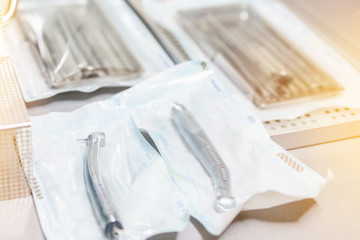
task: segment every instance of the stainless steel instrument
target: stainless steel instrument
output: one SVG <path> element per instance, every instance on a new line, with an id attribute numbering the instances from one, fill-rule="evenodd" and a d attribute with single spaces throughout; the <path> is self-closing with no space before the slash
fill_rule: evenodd
<path id="1" fill-rule="evenodd" d="M 96 80 L 101 82 L 108 81 L 103 77 L 113 76 L 117 76 L 117 81 L 135 78 L 141 75 L 143 69 L 118 31 L 109 20 L 100 6 L 93 1 L 89 1 L 86 5 L 63 5 L 20 10 L 18 14 L 18 19 L 23 31 L 31 46 L 34 55 L 43 71 L 47 81 L 50 86 L 55 88 L 62 87 L 91 84 Z"/>
<path id="2" fill-rule="evenodd" d="M 87 145 L 87 152 L 84 165 L 84 173 L 86 186 L 89 198 L 95 215 L 97 219 L 99 224 L 103 230 L 105 235 L 110 239 L 119 239 L 123 230 L 123 227 L 118 216 L 117 216 L 115 207 L 111 201 L 109 194 L 100 174 L 99 161 L 100 163 L 100 149 L 105 146 L 105 134 L 101 132 L 97 132 L 89 135 L 86 141 Z"/>
<path id="3" fill-rule="evenodd" d="M 215 210 L 221 213 L 228 211 L 236 207 L 236 201 L 232 195 L 230 173 L 226 165 L 205 133 L 192 114 L 182 105 L 178 103 L 174 103 L 172 110 L 172 117 L 174 125 L 187 145 L 192 151 L 203 167 L 211 179 L 215 191 L 216 199 L 214 204 Z"/>
<path id="4" fill-rule="evenodd" d="M 251 97 L 253 101 L 258 107 L 263 108 L 274 106 L 293 100 L 297 100 L 312 97 L 322 97 L 336 94 L 344 88 L 303 55 L 281 36 L 249 5 L 233 5 L 184 11 L 179 13 L 179 20 L 181 25 L 188 34 L 198 45 L 229 77 L 238 87 Z"/>

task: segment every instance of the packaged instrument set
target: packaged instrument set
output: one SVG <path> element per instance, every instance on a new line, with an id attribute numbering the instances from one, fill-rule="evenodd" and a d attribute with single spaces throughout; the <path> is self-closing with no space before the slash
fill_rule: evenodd
<path id="1" fill-rule="evenodd" d="M 34 152 L 33 157 L 34 173 L 41 195 L 34 198 L 42 227 L 48 239 L 66 238 L 71 239 L 144 239 L 159 233 L 182 231 L 189 222 L 190 215 L 200 221 L 211 234 L 220 235 L 241 210 L 265 208 L 301 199 L 315 196 L 325 184 L 326 180 L 271 141 L 258 119 L 253 115 L 249 104 L 239 105 L 244 99 L 225 88 L 215 77 L 212 71 L 204 70 L 201 62 L 190 62 L 173 68 L 151 79 L 101 102 L 92 103 L 70 113 L 54 113 L 32 118 Z"/>
<path id="2" fill-rule="evenodd" d="M 53 96 L 59 93 L 73 91 L 91 92 L 101 87 L 118 86 L 128 87 L 163 70 L 172 65 L 169 59 L 156 42 L 146 28 L 137 18 L 128 6 L 124 2 L 111 0 L 103 1 L 92 0 L 84 1 L 51 1 L 25 0 L 19 4 L 16 17 L 9 22 L 7 32 L 8 37 L 15 40 L 9 43 L 9 49 L 13 58 L 15 69 L 19 77 L 19 82 L 25 100 L 29 102 Z"/>
<path id="3" fill-rule="evenodd" d="M 256 10 L 247 4 L 239 4 L 179 12 L 179 20 L 181 25 L 187 33 L 216 65 L 242 90 L 251 97 L 256 106 L 263 108 L 284 104 L 283 102 L 294 100 L 301 98 L 320 97 L 324 95 L 333 95 L 342 90 L 342 86 L 322 70 L 307 59 L 297 50 L 276 32 L 259 14 Z"/>
<path id="4" fill-rule="evenodd" d="M 179 46 L 178 52 L 173 50 L 173 54 L 179 54 L 178 59 L 184 59 L 185 55 L 192 59 L 203 59 L 212 63 L 211 68 L 215 69 L 220 77 L 228 86 L 238 90 L 239 94 L 246 95 L 256 108 L 257 113 L 263 121 L 277 119 L 290 119 L 319 108 L 325 108 L 333 106 L 359 107 L 358 94 L 360 74 L 348 63 L 288 9 L 278 1 L 274 0 L 269 1 L 261 0 L 252 1 L 242 0 L 232 0 L 220 1 L 214 0 L 193 2 L 189 0 L 179 1 L 164 1 L 142 0 L 143 12 L 155 23 L 172 33 L 168 40 L 173 42 L 173 46 Z"/>
<path id="5" fill-rule="evenodd" d="M 98 81 L 106 81 L 103 77 L 116 76 L 121 81 L 135 78 L 140 76 L 143 71 L 142 67 L 118 31 L 112 25 L 101 6 L 90 0 L 87 4 L 79 4 L 59 6 L 53 6 L 22 10 L 18 11 L 18 20 L 22 30 L 34 53 L 34 57 L 38 60 L 39 67 L 42 68 L 47 82 L 51 87 L 58 88 L 66 86 L 88 84 L 95 79 Z"/>
<path id="6" fill-rule="evenodd" d="M 306 38 L 299 33 L 288 36 L 284 33 L 295 20 L 274 1 L 213 0 L 141 1 L 146 11 L 161 26 L 186 54 L 193 59 L 210 61 L 190 61 L 170 68 L 173 64 L 163 48 L 127 3 L 132 1 L 104 0 L 51 1 L 23 0 L 14 21 L 9 22 L 8 36 L 13 39 L 9 45 L 24 99 L 29 102 L 51 97 L 59 93 L 73 91 L 91 92 L 101 87 L 132 87 L 105 100 L 88 104 L 72 112 L 52 113 L 31 118 L 33 150 L 31 172 L 26 172 L 28 179 L 32 179 L 35 205 L 44 234 L 47 239 L 145 239 L 160 233 L 183 231 L 190 222 L 190 217 L 195 217 L 212 235 L 220 235 L 241 211 L 267 208 L 306 198 L 314 198 L 328 181 L 272 141 L 256 114 L 262 112 L 268 117 L 277 111 L 278 117 L 291 116 L 319 107 L 352 101 L 357 105 L 355 89 L 349 87 L 360 75 L 352 70 L 324 45 L 315 51 L 315 45 L 320 42 L 299 25 L 309 38 L 303 48 L 299 47 Z M 305 99 L 317 99 L 298 108 L 287 110 Z M 331 56 L 328 60 L 323 58 L 317 61 L 308 52 Z M 277 28 L 283 20 L 289 17 L 291 23 L 283 23 L 282 30 Z M 324 70 L 336 64 L 342 69 Z M 30 157 L 20 152 L 20 159 Z"/>
<path id="7" fill-rule="evenodd" d="M 19 5 L 16 20 L 9 23 L 8 36 L 15 40 L 10 42 L 9 46 L 24 98 L 28 102 L 44 99 L 63 92 L 75 91 L 90 92 L 102 87 L 119 86 L 126 87 L 131 86 L 173 65 L 171 59 L 190 59 L 211 61 L 210 67 L 216 70 L 225 83 L 236 87 L 240 94 L 245 94 L 257 108 L 257 113 L 263 121 L 275 119 L 293 118 L 319 108 L 334 106 L 358 107 L 358 95 L 356 90 L 360 85 L 360 75 L 317 36 L 280 3 L 275 0 L 267 1 L 228 0 L 220 2 L 216 0 L 194 2 L 189 0 L 181 1 L 162 1 L 144 0 L 137 4 L 142 4 L 142 15 L 136 12 L 135 2 L 131 0 L 121 1 L 112 0 L 100 1 L 96 0 L 56 1 L 24 0 Z M 155 24 L 162 35 L 150 29 Z"/>

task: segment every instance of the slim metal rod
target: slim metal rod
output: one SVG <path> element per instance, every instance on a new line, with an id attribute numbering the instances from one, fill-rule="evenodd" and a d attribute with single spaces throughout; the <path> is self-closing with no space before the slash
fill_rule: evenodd
<path id="1" fill-rule="evenodd" d="M 65 76 L 65 70 L 59 65 L 60 63 L 61 55 L 59 55 L 59 50 L 57 46 L 58 46 L 52 39 L 52 37 L 50 40 L 45 32 L 43 35 L 43 40 L 49 51 L 49 58 L 51 58 L 52 66 L 51 73 L 54 77 L 51 83 L 51 84 L 55 86 L 60 82 L 62 81 L 62 80 Z"/>
<path id="2" fill-rule="evenodd" d="M 97 66 L 97 63 L 93 56 L 89 51 L 89 46 L 86 41 L 85 42 L 82 35 L 83 27 L 83 23 L 81 22 L 79 23 L 72 20 L 71 15 L 65 13 L 64 9 L 60 9 L 59 13 L 60 13 L 63 20 L 66 28 L 69 29 L 69 33 L 71 34 L 73 40 L 74 40 L 75 45 L 74 47 L 78 48 L 83 56 L 83 60 L 84 58 L 86 66 L 90 66 L 94 67 Z"/>
<path id="3" fill-rule="evenodd" d="M 218 51 L 226 57 L 235 68 L 236 69 L 241 73 L 246 76 L 247 79 L 251 79 L 251 80 L 247 82 L 250 84 L 253 89 L 261 95 L 265 97 L 270 97 L 271 95 L 268 91 L 258 84 L 258 82 L 255 77 L 255 76 L 248 70 L 252 68 L 247 68 L 234 52 L 226 45 L 223 42 L 216 33 L 213 33 L 212 37 L 208 39 Z"/>
<path id="4" fill-rule="evenodd" d="M 254 102 L 261 107 L 267 104 L 334 91 L 343 89 L 340 85 L 319 68 L 312 64 L 313 63 L 295 49 L 270 26 L 266 22 L 255 10 L 247 6 L 233 5 L 229 7 L 222 7 L 210 8 L 199 10 L 185 11 L 180 13 L 183 27 L 188 33 L 199 45 L 204 52 L 214 59 L 221 68 L 226 69 L 226 73 L 233 78 L 234 82 L 238 82 L 236 78 L 241 79 L 240 83 L 245 83 L 246 89 L 253 88 Z M 223 58 L 216 57 L 218 52 L 225 57 Z"/>
<path id="5" fill-rule="evenodd" d="M 195 26 L 193 22 L 188 19 L 184 17 L 183 22 L 182 20 L 182 25 L 185 31 L 197 42 L 198 42 L 200 47 L 211 59 L 216 64 L 223 69 L 223 70 L 234 82 L 238 87 L 242 89 L 242 91 L 251 96 L 255 95 L 255 91 L 259 91 L 261 90 L 253 86 L 253 82 L 249 82 L 244 79 L 244 74 L 240 74 L 237 68 L 237 64 L 232 60 L 231 56 L 228 56 L 227 53 L 216 47 L 216 43 L 211 42 L 206 38 L 206 34 L 203 34 L 196 30 L 201 28 L 201 26 Z M 258 92 L 256 95 L 257 96 L 262 93 Z"/>
<path id="6" fill-rule="evenodd" d="M 74 59 L 67 43 L 68 40 L 64 37 L 62 32 L 60 28 L 57 28 L 57 31 L 43 31 L 44 38 L 47 42 L 47 46 L 51 49 L 52 55 L 56 62 L 56 68 L 53 70 L 55 75 L 59 76 L 53 84 L 55 86 L 62 84 L 63 80 L 67 78 L 67 75 L 72 72 L 76 63 Z M 58 18 L 53 19 L 53 22 L 58 22 Z M 56 15 L 56 11 L 52 11 L 52 15 Z"/>
<path id="7" fill-rule="evenodd" d="M 299 54 L 282 39 L 275 37 L 275 33 L 270 29 L 258 23 L 250 23 L 253 27 L 251 28 L 257 31 L 257 36 L 263 37 L 262 36 L 266 35 L 266 39 L 262 42 L 268 46 L 266 47 L 275 54 L 279 54 L 285 57 L 283 59 L 288 59 L 284 62 L 290 62 L 292 63 L 287 66 L 293 68 L 295 67 L 298 68 L 293 70 L 297 72 L 310 88 L 316 80 L 315 78 L 309 78 L 309 77 L 318 75 L 319 71 L 316 69 L 304 59 L 304 57 Z"/>
<path id="8" fill-rule="evenodd" d="M 254 76 L 249 72 L 247 67 L 243 64 L 228 46 L 224 45 L 223 41 L 219 39 L 217 33 L 213 36 L 209 36 L 210 33 L 204 32 L 202 23 L 198 22 L 196 26 L 196 22 L 185 19 L 183 26 L 190 36 L 194 38 L 198 41 L 201 48 L 209 52 L 210 47 L 207 43 L 209 42 L 213 49 L 212 53 L 210 53 L 212 57 L 220 67 L 224 68 L 225 67 L 231 71 L 226 71 L 227 74 L 231 74 L 230 77 L 232 77 L 235 83 L 238 85 L 238 82 L 241 81 L 240 88 L 245 88 L 246 93 L 250 94 L 254 101 L 261 104 L 263 96 L 271 97 L 261 86 L 257 86 L 255 80 L 249 81 Z M 202 33 L 203 34 L 199 33 L 198 29 L 201 29 Z M 220 56 L 224 54 L 224 58 Z"/>
<path id="9" fill-rule="evenodd" d="M 77 66 L 77 64 L 82 63 L 86 64 L 86 59 L 79 48 L 78 49 L 77 44 L 76 45 L 73 33 L 71 33 L 67 25 L 65 25 L 65 21 L 63 12 L 59 9 L 59 10 L 55 15 L 55 17 L 58 28 L 62 35 L 62 37 L 67 43 L 68 48 L 70 49 L 71 55 L 75 62 L 74 66 L 78 67 Z"/>
<path id="10" fill-rule="evenodd" d="M 276 74 L 277 76 L 281 72 L 289 72 L 288 67 L 284 66 L 283 62 L 287 62 L 287 60 L 282 61 L 278 59 L 279 53 L 274 54 L 270 53 L 268 47 L 273 48 L 269 40 L 265 39 L 264 35 L 267 35 L 266 32 L 259 32 L 254 29 L 253 19 L 254 17 L 245 19 L 245 20 L 238 18 L 238 13 L 235 18 L 233 15 L 225 15 L 220 18 L 226 23 L 229 23 L 229 26 L 224 25 L 224 28 L 227 28 L 231 32 L 235 34 L 234 37 L 239 41 L 239 45 L 246 47 L 242 47 L 243 51 L 250 51 L 249 55 L 250 54 L 258 60 L 254 60 L 260 63 L 267 70 L 266 76 L 270 78 L 269 76 Z M 292 79 L 292 81 L 287 85 L 277 85 L 281 90 L 289 96 L 299 94 L 301 90 L 307 87 L 296 79 Z"/>
<path id="11" fill-rule="evenodd" d="M 124 41 L 119 35 L 116 29 L 115 29 L 111 24 L 109 28 L 101 28 L 99 25 L 99 29 L 101 29 L 102 33 L 101 35 L 105 38 L 106 42 L 110 44 L 111 48 L 115 50 L 115 54 L 124 67 L 123 68 L 133 71 L 137 71 L 141 68 L 138 62 L 130 52 Z M 104 12 L 98 7 L 93 9 L 97 15 L 103 23 L 109 23 L 109 19 L 105 16 Z"/>
<path id="12" fill-rule="evenodd" d="M 212 17 L 208 17 L 209 20 L 213 27 L 214 27 L 215 33 L 217 33 L 224 39 L 222 45 L 227 45 L 223 43 L 230 42 L 231 45 L 235 46 L 238 51 L 237 53 L 241 52 L 246 54 L 248 60 L 251 55 L 248 51 L 244 51 L 243 47 L 240 49 L 241 44 L 237 44 L 236 40 L 240 40 L 233 37 L 230 32 L 226 31 L 226 29 L 220 22 L 215 19 L 217 18 L 210 16 Z M 250 68 L 250 69 L 255 67 L 257 69 L 253 71 L 253 74 L 262 74 L 262 76 L 256 77 L 254 77 L 254 80 L 259 87 L 266 90 L 270 95 L 274 96 L 279 97 L 277 92 L 268 85 L 266 81 L 268 76 L 265 74 L 260 64 L 256 64 L 256 61 L 250 59 L 250 63 L 253 65 L 248 67 Z M 233 49 L 229 49 L 230 52 Z M 242 63 L 241 59 L 239 62 Z"/>

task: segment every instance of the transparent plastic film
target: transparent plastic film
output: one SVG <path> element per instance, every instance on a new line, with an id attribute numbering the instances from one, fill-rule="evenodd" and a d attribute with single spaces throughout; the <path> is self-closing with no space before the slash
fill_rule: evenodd
<path id="1" fill-rule="evenodd" d="M 153 235 L 165 232 L 180 231 L 184 228 L 189 218 L 187 199 L 179 189 L 173 179 L 166 164 L 152 145 L 143 135 L 130 116 L 121 109 L 107 109 L 106 105 L 99 106 L 93 105 L 85 115 L 81 110 L 66 114 L 52 114 L 31 119 L 34 126 L 34 157 L 35 173 L 42 191 L 42 198 L 35 197 L 35 201 L 45 236 L 50 239 L 145 239 Z"/>
<path id="2" fill-rule="evenodd" d="M 93 84 L 99 82 L 114 81 L 114 79 L 105 77 L 117 77 L 117 81 L 133 79 L 141 76 L 143 69 L 139 62 L 136 58 L 119 32 L 114 27 L 97 1 L 89 0 L 85 4 L 49 5 L 39 7 L 23 8 L 18 12 L 17 17 L 22 30 L 27 40 L 29 41 L 32 52 L 49 86 L 56 88 L 79 86 Z"/>
<path id="3" fill-rule="evenodd" d="M 156 145 L 152 140 L 153 133 L 146 129 L 137 127 L 131 116 L 126 115 L 124 124 L 121 125 L 119 131 L 126 140 L 121 141 L 122 156 L 123 162 L 114 162 L 104 168 L 111 174 L 104 177 L 105 181 L 117 183 L 118 187 L 114 189 L 113 194 L 121 195 L 123 199 L 127 198 L 131 200 L 124 201 L 124 205 L 121 210 L 121 214 L 131 220 L 130 222 L 124 217 L 124 233 L 130 235 L 136 232 L 144 234 L 142 235 L 148 237 L 154 234 L 170 231 L 178 231 L 184 227 L 189 217 L 189 213 L 188 200 L 177 185 L 174 180 L 170 170 L 159 153 Z M 138 216 L 133 215 L 134 211 L 140 212 Z M 134 195 L 135 191 L 140 194 L 136 198 Z M 119 181 L 119 176 L 122 176 L 122 182 Z M 166 211 L 160 210 L 166 206 Z M 126 231 L 126 228 L 131 229 L 131 231 Z M 149 231 L 151 224 L 153 229 Z M 134 196 L 133 199 L 127 196 Z M 166 218 L 166 223 L 162 221 Z"/>
<path id="4" fill-rule="evenodd" d="M 317 98 L 334 95 L 343 90 L 342 86 L 320 68 L 307 58 L 278 33 L 275 28 L 269 25 L 250 3 L 203 8 L 193 10 L 179 11 L 178 20 L 185 31 L 191 37 L 210 59 L 216 63 L 221 69 L 243 92 L 251 97 L 256 106 L 260 108 L 266 108 L 281 105 L 290 101 L 297 101 L 310 98 Z"/>
<path id="5" fill-rule="evenodd" d="M 272 142 L 261 123 L 252 113 L 253 109 L 250 102 L 245 97 L 235 94 L 221 84 L 215 77 L 213 72 L 199 67 L 204 66 L 204 62 L 189 62 L 178 66 L 169 71 L 167 75 L 161 75 L 115 96 L 111 99 L 114 103 L 126 106 L 136 122 L 142 127 L 150 131 L 161 134 L 162 138 L 154 137 L 155 142 L 162 154 L 168 152 L 167 162 L 179 186 L 188 198 L 191 206 L 190 212 L 193 217 L 200 221 L 211 234 L 220 234 L 243 209 L 252 209 L 265 208 L 316 195 L 324 184 L 325 180 L 291 155 L 292 162 L 296 162 L 303 169 L 301 173 L 295 171 L 280 160 L 278 154 L 285 151 Z M 194 67 L 198 65 L 198 72 L 188 76 L 176 77 L 172 74 L 181 69 L 185 71 Z M 254 201 L 253 196 L 264 196 L 262 201 Z M 273 195 L 265 194 L 270 191 Z M 194 199 L 194 192 L 198 195 Z"/>
<path id="6" fill-rule="evenodd" d="M 70 239 L 100 239 L 105 236 L 103 224 L 99 224 L 89 198 L 84 180 L 84 159 L 88 150 L 86 144 L 77 142 L 77 139 L 88 139 L 90 134 L 103 133 L 107 138 L 104 146 L 98 140 L 99 161 L 98 161 L 101 178 L 106 194 L 99 190 L 99 194 L 110 201 L 102 201 L 105 209 L 113 209 L 107 203 L 114 204 L 117 219 L 124 228 L 120 235 L 143 239 L 159 233 L 181 231 L 189 222 L 189 215 L 197 219 L 211 234 L 220 235 L 238 214 L 242 210 L 266 208 L 302 199 L 316 196 L 327 181 L 273 142 L 272 142 L 262 124 L 254 115 L 251 103 L 243 96 L 238 95 L 223 86 L 216 78 L 214 72 L 204 68 L 204 62 L 189 62 L 177 66 L 151 79 L 118 94 L 105 101 L 91 103 L 73 112 L 65 113 L 53 113 L 31 119 L 34 139 L 34 171 L 39 180 L 43 195 L 42 199 L 35 198 L 40 220 L 47 238 L 54 236 Z M 177 129 L 180 128 L 188 142 L 184 142 Z M 179 103 L 183 106 L 175 105 L 182 113 L 174 112 L 174 103 Z"/>

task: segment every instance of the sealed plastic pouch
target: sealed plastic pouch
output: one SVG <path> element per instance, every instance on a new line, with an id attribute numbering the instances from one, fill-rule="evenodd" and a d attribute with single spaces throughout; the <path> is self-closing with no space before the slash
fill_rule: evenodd
<path id="1" fill-rule="evenodd" d="M 215 63 L 211 67 L 217 72 L 219 79 L 239 93 L 247 96 L 255 104 L 257 114 L 262 121 L 277 119 L 291 119 L 320 108 L 324 108 L 336 106 L 354 108 L 359 108 L 358 94 L 360 74 L 316 34 L 279 1 L 266 1 L 230 0 L 218 1 L 214 0 L 200 1 L 166 1 L 142 0 L 143 8 L 152 20 L 171 32 L 174 37 L 168 40 L 175 46 L 181 46 L 182 51 L 189 55 L 191 59 L 205 60 Z"/>
<path id="2" fill-rule="evenodd" d="M 164 231 L 181 231 L 189 221 L 188 217 L 189 213 L 206 227 L 210 233 L 217 235 L 221 234 L 241 210 L 266 208 L 302 199 L 315 197 L 327 181 L 270 139 L 261 123 L 253 113 L 252 104 L 243 96 L 239 96 L 222 85 L 212 71 L 206 70 L 206 63 L 190 62 L 175 67 L 112 97 L 108 100 L 87 105 L 71 113 L 55 113 L 33 118 L 35 156 L 34 160 L 36 176 L 40 181 L 44 194 L 44 199 L 35 198 L 40 220 L 47 237 L 58 235 L 77 238 L 104 236 L 94 215 L 87 195 L 83 177 L 83 165 L 86 149 L 85 144 L 76 140 L 88 138 L 89 134 L 101 132 L 105 134 L 107 143 L 100 148 L 101 163 L 102 179 L 117 210 L 116 214 L 122 223 L 126 236 L 144 238 Z M 134 123 L 149 133 L 156 148 L 152 147 L 151 141 L 145 140 Z M 187 133 L 188 137 L 181 133 Z M 88 227 L 90 232 L 85 231 Z"/>
<path id="3" fill-rule="evenodd" d="M 34 56 L 42 70 L 48 84 L 52 87 L 61 87 L 66 86 L 88 84 L 95 81 L 106 81 L 106 79 L 98 79 L 111 76 L 116 76 L 121 80 L 131 79 L 140 76 L 142 71 L 142 67 L 120 35 L 106 16 L 106 12 L 94 1 L 89 1 L 84 4 L 45 6 L 33 9 L 23 9 L 18 12 L 18 19 L 21 27 L 26 37 L 30 43 Z"/>
<path id="4" fill-rule="evenodd" d="M 261 108 L 265 108 L 283 104 L 292 100 L 334 95 L 343 89 L 341 85 L 307 58 L 278 33 L 275 28 L 270 26 L 250 4 L 243 4 L 219 6 L 179 12 L 179 21 L 181 25 L 188 34 L 198 45 L 222 70 L 237 86 L 250 96 L 255 104 Z"/>
<path id="5" fill-rule="evenodd" d="M 98 215 L 111 213 L 121 225 L 118 232 L 118 239 L 143 239 L 162 232 L 179 231 L 184 228 L 188 220 L 187 201 L 174 182 L 166 165 L 156 151 L 144 138 L 130 116 L 123 111 L 116 111 L 103 109 L 107 105 L 93 106 L 68 114 L 55 113 L 32 119 L 33 127 L 35 176 L 39 182 L 43 198 L 34 197 L 41 224 L 47 239 L 104 239 L 108 233 L 107 227 L 111 222 L 102 222 Z M 97 153 L 97 165 L 90 163 L 91 151 L 97 151 L 78 140 L 89 138 L 97 133 L 101 133 L 102 140 Z M 92 190 L 87 183 L 88 180 L 92 181 Z M 92 171 L 86 171 L 90 164 Z M 96 198 L 90 197 L 95 191 Z M 83 114 L 84 109 L 88 114 Z"/>
<path id="6" fill-rule="evenodd" d="M 138 124 L 154 133 L 159 133 L 160 137 L 154 136 L 154 140 L 161 154 L 167 157 L 167 163 L 172 171 L 179 186 L 191 203 L 191 215 L 200 221 L 210 233 L 218 235 L 227 227 L 240 211 L 245 210 L 266 208 L 305 198 L 311 198 L 317 195 L 327 181 L 271 140 L 260 122 L 253 113 L 253 109 L 250 102 L 244 97 L 238 96 L 225 87 L 217 80 L 212 71 L 204 71 L 199 68 L 200 72 L 187 77 L 169 78 L 166 81 L 160 77 L 151 79 L 147 82 L 134 87 L 113 97 L 111 101 L 122 107 L 126 107 Z M 200 66 L 199 62 L 191 62 L 177 67 L 173 70 L 192 68 L 196 65 Z M 198 197 L 193 199 L 193 188 L 189 188 L 189 182 L 194 182 Z M 177 113 L 186 109 L 186 113 L 179 122 Z M 178 133 L 185 130 L 188 136 Z M 191 140 L 186 142 L 190 135 Z M 191 178 L 182 178 L 187 175 Z"/>
<path id="7" fill-rule="evenodd" d="M 14 61 L 14 65 L 19 79 L 19 83 L 26 101 L 32 101 L 50 97 L 59 93 L 73 91 L 91 92 L 101 87 L 112 86 L 131 86 L 143 79 L 171 65 L 171 62 L 138 18 L 124 2 L 111 0 L 101 1 L 96 0 L 60 1 L 52 1 L 26 0 L 19 4 L 16 19 L 10 22 L 7 33 L 9 37 L 15 39 L 9 45 L 10 53 Z"/>

